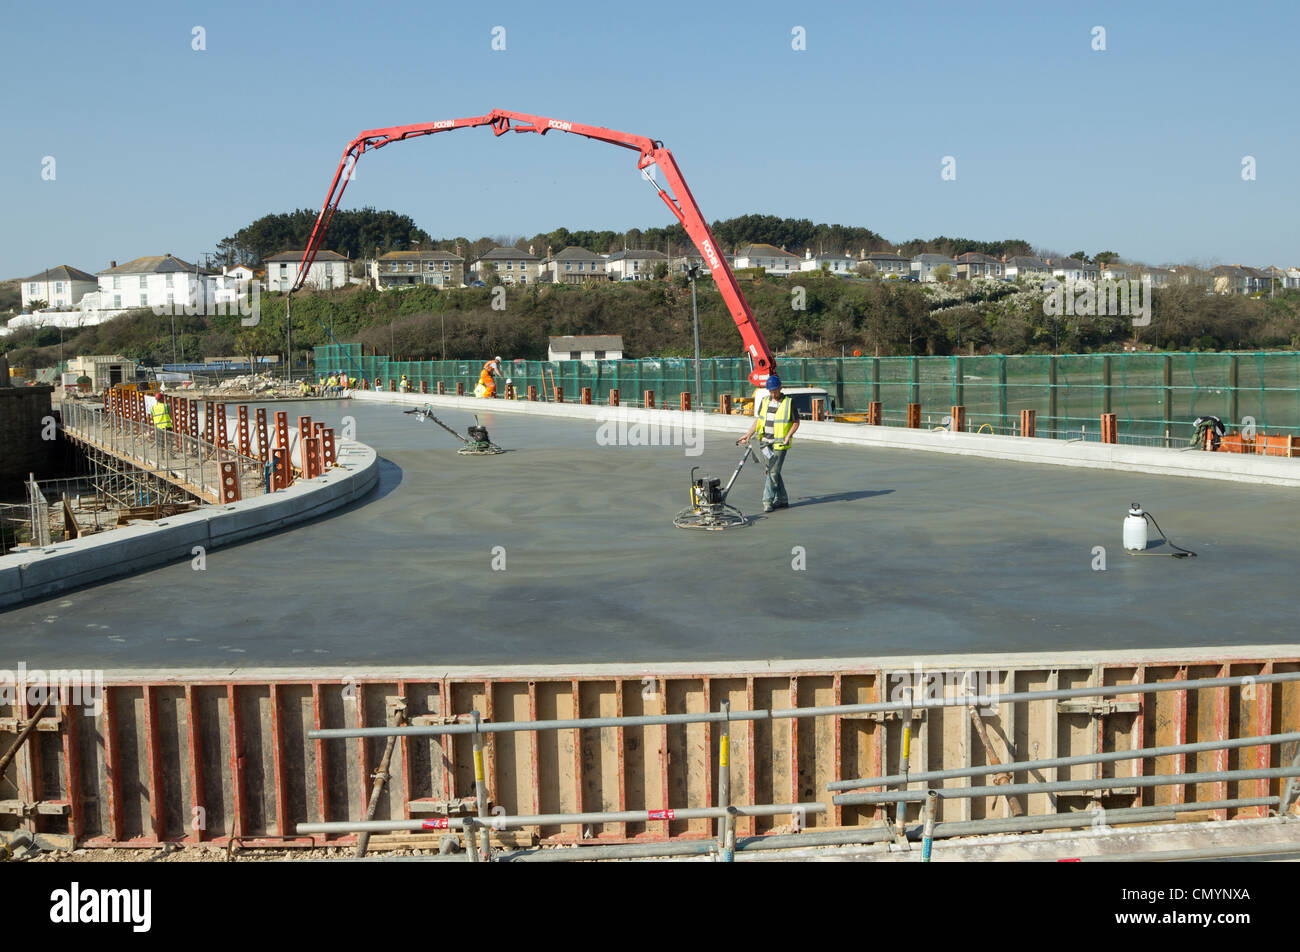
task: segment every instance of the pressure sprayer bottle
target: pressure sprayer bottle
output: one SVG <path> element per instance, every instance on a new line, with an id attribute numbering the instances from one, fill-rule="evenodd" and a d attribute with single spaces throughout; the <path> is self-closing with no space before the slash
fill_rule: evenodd
<path id="1" fill-rule="evenodd" d="M 1139 504 L 1133 502 L 1123 523 L 1123 545 L 1126 550 L 1141 551 L 1146 549 L 1148 542 L 1148 528 L 1146 516 Z"/>

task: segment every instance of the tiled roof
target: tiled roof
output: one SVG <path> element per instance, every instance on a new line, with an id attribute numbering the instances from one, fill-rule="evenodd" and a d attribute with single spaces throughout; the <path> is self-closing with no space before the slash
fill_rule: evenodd
<path id="1" fill-rule="evenodd" d="M 759 243 L 761 244 L 753 244 L 737 252 L 736 257 L 752 258 L 753 257 L 782 257 L 797 258 L 798 256 L 769 244 Z"/>
<path id="2" fill-rule="evenodd" d="M 619 335 L 597 335 L 579 336 L 548 337 L 550 348 L 554 350 L 568 351 L 579 350 L 623 350 L 623 338 Z"/>
<path id="3" fill-rule="evenodd" d="M 607 260 L 612 261 L 617 261 L 626 259 L 649 260 L 659 259 L 662 260 L 667 260 L 667 255 L 656 250 L 624 250 L 609 255 Z"/>
<path id="4" fill-rule="evenodd" d="M 485 253 L 477 259 L 481 261 L 514 260 L 535 261 L 539 260 L 538 256 L 530 252 L 513 247 L 497 247 Z"/>
<path id="5" fill-rule="evenodd" d="M 265 258 L 264 262 L 270 263 L 287 262 L 301 263 L 306 250 L 286 250 Z M 348 261 L 346 257 L 332 251 L 321 250 L 316 253 L 314 263 L 337 261 Z"/>
<path id="6" fill-rule="evenodd" d="M 54 280 L 82 281 L 96 283 L 96 276 L 66 265 L 61 265 L 21 280 L 25 282 L 44 282 Z"/>
<path id="7" fill-rule="evenodd" d="M 110 275 L 169 273 L 187 273 L 212 274 L 213 272 L 199 268 L 172 255 L 168 254 L 161 256 L 149 256 L 138 258 L 121 265 L 99 272 L 99 276 Z"/>

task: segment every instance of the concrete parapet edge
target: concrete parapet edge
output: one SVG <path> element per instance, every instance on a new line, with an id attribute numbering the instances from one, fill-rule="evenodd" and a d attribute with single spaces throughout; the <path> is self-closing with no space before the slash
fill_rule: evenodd
<path id="1" fill-rule="evenodd" d="M 41 551 L 25 550 L 0 557 L 0 609 L 82 586 L 118 578 L 192 557 L 195 545 L 209 551 L 312 519 L 362 498 L 376 486 L 379 476 L 378 455 L 373 448 L 354 441 L 339 441 L 339 466 L 312 480 L 297 480 L 291 488 L 225 505 L 211 506 L 151 523 L 128 526 L 76 540 L 57 543 Z"/>
<path id="2" fill-rule="evenodd" d="M 1283 458 L 1086 442 L 855 424 L 805 421 L 800 427 L 797 439 L 836 444 L 933 452 L 1006 461 L 1230 481 L 1261 485 L 1300 487 L 1300 461 Z M 414 406 L 431 406 L 479 412 L 502 412 L 603 422 L 613 420 L 659 424 L 681 422 L 703 430 L 743 434 L 752 418 L 705 412 L 524 401 L 353 390 L 348 396 L 359 401 Z"/>
<path id="3" fill-rule="evenodd" d="M 1020 670 L 1042 668 L 1086 670 L 1100 666 L 1112 667 L 1167 666 L 1172 671 L 1187 665 L 1221 666 L 1225 664 L 1269 661 L 1291 665 L 1300 659 L 1300 644 L 1277 645 L 1229 645 L 1208 647 L 1002 652 L 979 652 L 722 661 L 562 663 L 558 664 L 408 665 L 369 664 L 347 665 L 265 665 L 175 668 L 124 667 L 105 670 L 105 680 L 113 684 L 139 681 L 184 683 L 277 682 L 317 680 L 418 681 L 494 679 L 563 680 L 579 677 L 612 680 L 633 680 L 649 677 L 713 677 L 825 675 L 848 671 L 907 671 L 919 666 L 926 672 L 953 670 Z"/>

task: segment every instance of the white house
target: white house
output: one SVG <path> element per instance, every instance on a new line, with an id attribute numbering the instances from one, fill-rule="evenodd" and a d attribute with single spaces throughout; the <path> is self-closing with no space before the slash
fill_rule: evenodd
<path id="1" fill-rule="evenodd" d="M 348 258 L 331 251 L 321 250 L 317 254 L 309 269 L 304 286 L 320 290 L 347 287 L 349 283 L 348 274 Z M 264 262 L 266 269 L 266 287 L 268 291 L 288 291 L 297 280 L 304 254 L 303 250 L 287 250 L 266 258 Z"/>
<path id="2" fill-rule="evenodd" d="M 1285 287 L 1288 289 L 1300 289 L 1300 268 L 1294 267 L 1286 269 L 1286 276 Z"/>
<path id="3" fill-rule="evenodd" d="M 183 308 L 188 304 L 208 301 L 212 272 L 197 267 L 170 254 L 137 258 L 120 266 L 114 261 L 110 263 L 110 268 L 98 273 L 98 294 L 97 307 L 107 310 L 170 306 Z"/>
<path id="4" fill-rule="evenodd" d="M 734 267 L 738 269 L 751 268 L 764 268 L 769 275 L 788 275 L 798 273 L 800 269 L 800 259 L 795 255 L 769 244 L 753 244 L 738 251 L 734 260 Z"/>
<path id="5" fill-rule="evenodd" d="M 669 264 L 668 255 L 656 250 L 625 250 L 608 255 L 606 262 L 606 269 L 610 279 L 615 281 L 628 280 L 647 280 L 653 278 L 655 267 L 660 263 Z"/>
<path id="6" fill-rule="evenodd" d="M 838 275 L 848 275 L 853 273 L 859 261 L 846 254 L 822 253 L 813 254 L 812 250 L 806 250 L 804 259 L 799 262 L 799 270 L 804 272 L 823 271 Z"/>
<path id="7" fill-rule="evenodd" d="M 1095 265 L 1085 263 L 1079 259 L 1069 258 L 1064 258 L 1054 263 L 1049 258 L 1048 262 L 1054 276 L 1063 279 L 1068 282 L 1093 281 L 1098 279 L 1100 273 L 1099 268 Z"/>
<path id="8" fill-rule="evenodd" d="M 938 280 L 934 273 L 941 267 L 947 267 L 949 280 L 957 277 L 956 260 L 944 255 L 924 253 L 913 257 L 911 261 L 911 271 L 920 282 L 933 282 Z"/>
<path id="9" fill-rule="evenodd" d="M 543 278 L 557 284 L 579 284 L 592 278 L 603 280 L 607 279 L 606 261 L 603 256 L 579 247 L 571 246 L 549 258 L 543 264 L 544 273 Z"/>
<path id="10" fill-rule="evenodd" d="M 94 292 L 98 286 L 95 276 L 67 265 L 62 265 L 23 279 L 21 285 L 21 303 L 24 311 L 28 311 L 33 302 L 43 301 L 48 308 L 70 308 L 76 306 L 85 294 Z"/>
<path id="11" fill-rule="evenodd" d="M 553 361 L 564 360 L 620 360 L 623 355 L 623 344 L 621 335 L 607 335 L 571 336 L 552 337 L 548 338 L 548 359 Z"/>
<path id="12" fill-rule="evenodd" d="M 484 270 L 479 265 L 490 264 L 495 268 L 496 275 L 504 284 L 526 285 L 536 283 L 539 279 L 541 268 L 541 259 L 530 251 L 526 251 L 513 247 L 497 247 L 479 257 L 474 264 L 474 269 L 481 281 Z"/>

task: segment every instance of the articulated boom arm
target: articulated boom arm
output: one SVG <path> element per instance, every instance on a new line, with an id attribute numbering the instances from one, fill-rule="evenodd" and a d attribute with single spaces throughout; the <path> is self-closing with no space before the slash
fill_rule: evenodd
<path id="1" fill-rule="evenodd" d="M 667 180 L 668 190 L 649 178 L 656 191 L 697 247 L 712 275 L 741 334 L 751 365 L 750 380 L 759 385 L 775 370 L 773 356 L 723 255 L 718 252 L 716 243 L 670 151 L 660 141 L 598 127 L 496 109 L 484 116 L 370 130 L 356 137 L 345 150 L 313 230 L 291 293 L 303 285 L 357 162 L 364 153 L 400 141 L 454 129 L 490 126 L 496 137 L 508 132 L 545 134 L 553 130 L 571 133 L 639 152 L 637 167 L 643 170 L 656 165 Z"/>

